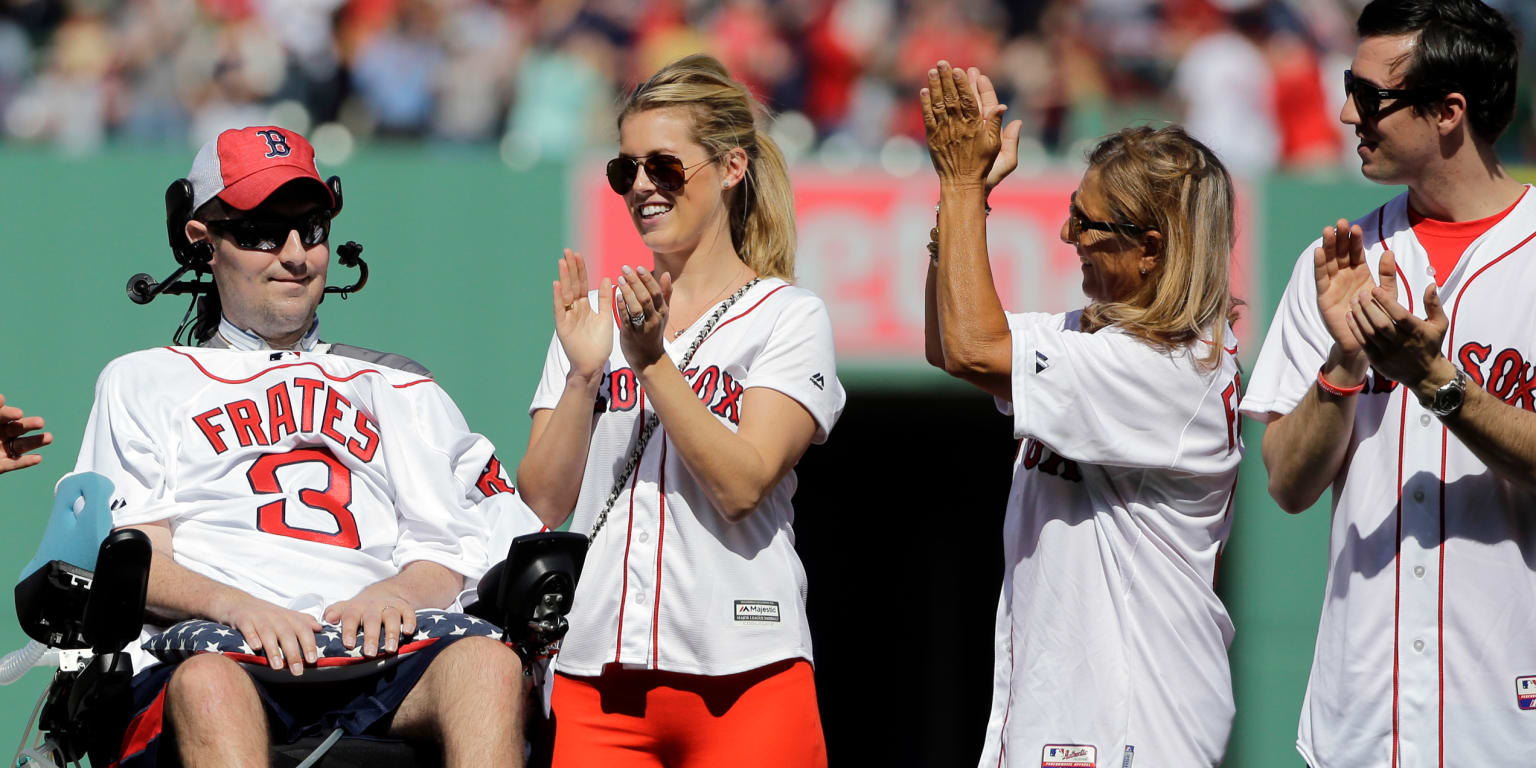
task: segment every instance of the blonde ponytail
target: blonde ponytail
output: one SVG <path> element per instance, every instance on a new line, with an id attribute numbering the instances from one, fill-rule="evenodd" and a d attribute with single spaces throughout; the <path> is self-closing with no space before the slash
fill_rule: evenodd
<path id="1" fill-rule="evenodd" d="M 796 240 L 793 197 L 784 156 L 773 140 L 759 126 L 759 120 L 768 121 L 766 110 L 742 84 L 732 79 L 723 65 L 713 57 L 701 54 L 683 58 L 666 66 L 631 92 L 619 112 L 618 125 L 631 114 L 664 107 L 682 107 L 693 114 L 693 139 L 720 163 L 731 149 L 740 147 L 747 155 L 748 165 L 744 181 L 729 191 L 729 230 L 738 256 L 759 275 L 793 281 Z"/>

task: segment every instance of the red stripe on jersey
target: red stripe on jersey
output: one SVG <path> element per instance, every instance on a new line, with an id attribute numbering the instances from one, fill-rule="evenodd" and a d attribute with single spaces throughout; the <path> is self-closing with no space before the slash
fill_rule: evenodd
<path id="1" fill-rule="evenodd" d="M 623 632 L 623 623 L 624 611 L 627 603 L 628 559 L 633 528 L 634 512 L 633 506 L 635 489 L 643 458 L 643 451 L 632 476 L 631 481 L 625 550 L 622 562 L 623 576 L 616 640 L 615 663 L 621 663 Z M 643 392 L 640 392 L 638 400 L 639 424 L 644 425 L 645 421 L 645 405 Z"/>
<path id="2" fill-rule="evenodd" d="M 1397 478 L 1397 501 L 1395 510 L 1396 532 L 1394 562 L 1394 608 L 1392 714 L 1393 730 L 1391 768 L 1398 768 L 1399 728 L 1399 643 L 1401 564 L 1402 510 L 1402 482 L 1406 420 L 1406 409 L 1407 399 L 1406 388 L 1399 386 L 1398 391 L 1402 394 L 1399 433 L 1399 448 Z"/>
<path id="3" fill-rule="evenodd" d="M 1402 524 L 1402 487 L 1406 429 L 1407 394 L 1403 391 L 1400 410 L 1398 466 L 1396 482 L 1397 488 L 1397 500 L 1394 513 L 1396 534 L 1394 561 L 1394 605 L 1392 715 L 1393 729 L 1391 767 L 1398 768 L 1400 732 L 1399 724 L 1400 632 L 1401 554 Z M 1413 311 L 1413 289 L 1398 263 L 1396 269 L 1399 281 L 1408 299 L 1408 310 Z M 1378 240 L 1384 249 L 1388 248 L 1384 235 L 1384 205 L 1378 211 Z"/>
<path id="4" fill-rule="evenodd" d="M 1231 347 L 1223 347 L 1223 351 L 1234 356 L 1238 355 L 1239 351 L 1239 346 L 1235 344 Z M 1214 345 L 1214 342 L 1206 339 L 1199 339 L 1200 342 L 1210 346 Z"/>
<path id="5" fill-rule="evenodd" d="M 1443 618 L 1445 574 L 1445 551 L 1446 547 L 1445 524 L 1445 480 L 1448 445 L 1448 430 L 1442 425 L 1442 452 L 1440 474 L 1440 510 L 1441 530 L 1439 546 L 1439 599 L 1437 620 L 1440 688 L 1439 693 L 1439 765 L 1444 766 L 1444 623 Z M 1536 238 L 1534 231 L 1513 247 L 1474 272 L 1457 293 L 1451 312 L 1445 349 L 1455 350 L 1456 325 L 1461 301 L 1474 281 L 1486 271 L 1526 245 Z"/>
<path id="6" fill-rule="evenodd" d="M 1448 429 L 1442 424 L 1442 437 L 1439 500 L 1440 506 L 1439 575 L 1439 588 L 1437 608 L 1437 647 L 1439 670 L 1439 741 L 1439 765 L 1443 768 L 1444 764 L 1444 618 L 1444 581 L 1446 540 L 1445 529 L 1445 475 Z"/>
<path id="7" fill-rule="evenodd" d="M 789 286 L 786 284 L 775 288 L 750 307 L 741 313 L 725 320 L 713 329 L 708 337 L 704 339 L 706 341 L 717 333 L 726 326 L 735 321 L 750 314 L 777 292 Z M 699 344 L 702 346 L 703 340 Z"/>
<path id="8" fill-rule="evenodd" d="M 1009 671 L 1008 696 L 1005 705 L 1005 711 L 1000 728 L 998 768 L 1006 768 L 1006 753 L 1008 741 L 1008 725 L 1013 697 L 1013 676 L 1015 671 L 1014 648 L 1014 627 L 1011 606 L 1009 612 Z M 1010 578 L 1006 574 L 1004 578 Z"/>
<path id="9" fill-rule="evenodd" d="M 194 356 L 180 350 L 168 346 L 164 349 L 185 357 L 202 373 L 209 378 L 222 383 L 231 384 L 241 384 L 248 383 L 275 370 L 301 366 L 311 366 L 319 370 L 322 376 L 334 382 L 348 382 L 361 375 L 371 373 L 383 376 L 383 372 L 376 369 L 364 369 L 342 377 L 333 376 L 317 363 L 310 361 L 304 361 L 271 366 L 245 379 L 229 379 L 218 376 L 207 370 Z M 391 384 L 395 388 L 405 388 L 434 381 L 427 378 L 400 384 Z"/>
<path id="10" fill-rule="evenodd" d="M 665 483 L 666 473 L 667 445 L 663 434 L 662 448 L 660 462 L 658 504 L 659 502 L 658 525 L 658 540 L 656 558 L 656 575 L 653 587 L 654 597 L 654 606 L 652 628 L 652 669 L 659 669 L 659 622 L 662 575 L 662 554 L 665 530 L 665 498 L 666 488 Z"/>
<path id="11" fill-rule="evenodd" d="M 151 743 L 161 735 L 163 728 L 163 713 L 167 683 L 161 689 L 154 700 L 142 711 L 133 717 L 125 731 L 117 757 L 108 768 L 117 768 L 121 762 L 143 751 Z"/>

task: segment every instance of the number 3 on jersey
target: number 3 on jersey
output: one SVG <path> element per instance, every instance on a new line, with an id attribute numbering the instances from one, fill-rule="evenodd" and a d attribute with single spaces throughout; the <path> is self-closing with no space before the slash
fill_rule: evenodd
<path id="1" fill-rule="evenodd" d="M 333 533 L 291 526 L 286 521 L 287 499 L 280 499 L 260 506 L 257 511 L 257 528 L 266 533 L 353 549 L 360 549 L 360 536 L 355 520 L 348 507 L 352 499 L 350 470 L 324 448 L 300 448 L 284 453 L 266 454 L 257 459 L 246 475 L 253 492 L 265 494 L 284 493 L 277 476 L 278 470 L 295 464 L 316 463 L 324 465 L 328 472 L 328 484 L 323 490 L 304 488 L 299 491 L 298 498 L 304 505 L 334 517 L 338 530 Z"/>

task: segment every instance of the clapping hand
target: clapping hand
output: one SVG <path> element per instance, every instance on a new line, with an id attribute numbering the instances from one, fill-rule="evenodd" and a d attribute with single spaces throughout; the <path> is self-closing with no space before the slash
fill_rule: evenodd
<path id="1" fill-rule="evenodd" d="M 1421 384 L 1432 375 L 1440 384 L 1455 372 L 1431 371 L 1441 356 L 1441 346 L 1448 329 L 1449 321 L 1440 302 L 1435 281 L 1430 281 L 1423 295 L 1426 318 L 1418 318 L 1397 301 L 1397 270 L 1394 256 L 1389 249 L 1382 253 L 1378 267 L 1379 284 L 1359 291 L 1352 297 L 1349 315 L 1351 325 L 1373 367 L 1383 375 L 1416 390 L 1422 389 Z"/>
<path id="2" fill-rule="evenodd" d="M 584 260 L 580 253 L 566 248 L 559 262 L 559 279 L 553 285 L 554 314 L 557 336 L 571 364 L 571 375 L 589 378 L 600 375 L 611 353 L 613 341 L 613 286 L 607 278 L 602 279 L 597 295 L 597 307 L 594 312 L 588 298 L 590 283 Z"/>
<path id="3" fill-rule="evenodd" d="M 1317 292 L 1317 307 L 1327 329 L 1344 359 L 1339 362 L 1354 370 L 1356 379 L 1364 375 L 1365 340 L 1351 316 L 1355 297 L 1378 287 L 1364 258 L 1364 233 L 1358 225 L 1352 226 L 1342 218 L 1335 225 L 1324 228 L 1322 245 L 1314 249 L 1314 274 Z"/>
<path id="4" fill-rule="evenodd" d="M 625 359 L 637 370 L 645 368 L 667 355 L 664 346 L 664 329 L 667 323 L 671 293 L 671 279 L 669 273 L 662 273 L 659 277 L 643 267 L 633 268 L 625 266 L 619 279 L 619 287 L 622 298 L 619 314 L 621 318 L 620 343 Z"/>

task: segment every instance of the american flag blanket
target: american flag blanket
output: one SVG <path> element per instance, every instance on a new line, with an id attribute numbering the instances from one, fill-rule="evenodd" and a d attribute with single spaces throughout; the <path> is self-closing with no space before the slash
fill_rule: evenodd
<path id="1" fill-rule="evenodd" d="M 501 630 L 489 622 L 467 614 L 437 610 L 423 610 L 416 613 L 416 633 L 402 637 L 398 651 L 392 654 L 382 652 L 374 657 L 364 656 L 361 630 L 353 648 L 347 649 L 341 641 L 342 633 L 337 625 L 326 625 L 315 637 L 319 658 L 313 668 L 347 670 L 347 677 L 380 669 L 396 660 L 445 638 L 475 636 L 501 638 Z M 220 653 L 233 660 L 268 668 L 265 652 L 253 650 L 240 632 L 220 623 L 198 619 L 190 619 L 174 625 L 143 643 L 141 647 L 162 662 L 175 663 L 202 653 Z"/>

